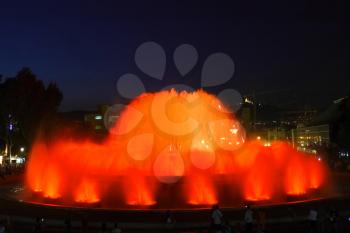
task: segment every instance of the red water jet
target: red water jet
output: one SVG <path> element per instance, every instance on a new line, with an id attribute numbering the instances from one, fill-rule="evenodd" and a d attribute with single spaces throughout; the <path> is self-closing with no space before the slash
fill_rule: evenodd
<path id="1" fill-rule="evenodd" d="M 26 171 L 26 182 L 29 189 L 40 197 L 71 205 L 82 203 L 90 204 L 99 203 L 103 206 L 112 207 L 135 206 L 155 206 L 167 208 L 175 203 L 179 206 L 194 205 L 210 205 L 222 202 L 234 205 L 241 201 L 229 197 L 227 190 L 241 194 L 244 200 L 255 201 L 271 201 L 282 196 L 293 195 L 304 195 L 310 189 L 320 189 L 325 184 L 326 168 L 322 161 L 316 160 L 314 156 L 295 151 L 291 146 L 283 142 L 275 142 L 269 147 L 265 147 L 259 140 L 246 141 L 244 130 L 231 112 L 214 96 L 201 91 L 190 93 L 171 90 L 152 94 L 143 94 L 126 106 L 107 138 L 102 142 L 97 143 L 91 140 L 73 139 L 69 136 L 49 140 L 39 137 L 32 147 Z M 162 190 L 168 190 L 165 198 Z"/>
<path id="2" fill-rule="evenodd" d="M 246 200 L 253 201 L 258 201 L 267 200 L 271 199 L 274 191 L 274 185 L 277 184 L 275 175 L 277 174 L 274 168 L 273 160 L 270 158 L 270 154 L 266 153 L 268 151 L 261 151 L 257 156 L 253 164 L 249 169 L 247 173 L 246 177 L 244 181 L 244 195 Z"/>
<path id="3" fill-rule="evenodd" d="M 218 203 L 217 196 L 214 186 L 212 182 L 208 176 L 202 175 L 192 175 L 194 176 L 187 177 L 188 180 L 187 187 L 184 189 L 188 192 L 184 194 L 186 195 L 188 199 L 187 202 L 192 205 L 213 205 Z"/>
<path id="4" fill-rule="evenodd" d="M 98 191 L 97 184 L 94 182 L 90 180 L 84 180 L 80 182 L 80 183 L 77 187 L 74 197 L 74 201 L 80 203 L 87 203 L 91 204 L 92 203 L 96 203 L 100 201 Z"/>

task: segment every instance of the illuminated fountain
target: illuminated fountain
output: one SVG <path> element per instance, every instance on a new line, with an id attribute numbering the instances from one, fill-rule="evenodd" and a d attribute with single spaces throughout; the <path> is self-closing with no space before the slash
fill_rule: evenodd
<path id="1" fill-rule="evenodd" d="M 273 203 L 286 201 L 294 197 L 309 198 L 325 186 L 326 180 L 326 167 L 313 156 L 296 151 L 285 142 L 274 142 L 268 148 L 259 141 L 246 141 L 244 130 L 231 112 L 214 96 L 201 91 L 190 93 L 184 92 L 178 93 L 172 90 L 151 94 L 144 94 L 132 101 L 124 110 L 108 136 L 101 144 L 88 140 L 78 140 L 67 137 L 50 140 L 38 139 L 32 149 L 27 167 L 26 182 L 31 194 L 29 199 L 36 202 L 75 206 L 92 206 L 108 208 L 190 208 L 197 206 L 206 206 L 218 203 L 223 206 L 230 207 L 238 206 L 245 201 Z"/>

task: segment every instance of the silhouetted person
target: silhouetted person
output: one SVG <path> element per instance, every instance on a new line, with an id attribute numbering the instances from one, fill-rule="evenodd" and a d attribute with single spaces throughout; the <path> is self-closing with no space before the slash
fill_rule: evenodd
<path id="1" fill-rule="evenodd" d="M 245 227 L 245 232 L 248 233 L 252 233 L 253 227 L 253 211 L 250 206 L 249 204 L 246 209 L 244 217 Z"/>
<path id="2" fill-rule="evenodd" d="M 226 233 L 233 233 L 233 231 L 234 233 L 233 228 L 228 220 L 225 220 L 222 226 L 223 232 Z"/>
<path id="3" fill-rule="evenodd" d="M 266 213 L 263 211 L 259 211 L 258 214 L 258 220 L 257 218 L 258 222 L 257 220 L 258 224 L 258 233 L 265 233 L 266 231 Z"/>
<path id="4" fill-rule="evenodd" d="M 1 220 L 0 223 L 0 233 L 5 233 L 6 231 L 6 221 L 5 220 Z"/>
<path id="5" fill-rule="evenodd" d="M 2 224 L 3 224 L 5 228 L 3 229 L 5 229 L 4 232 L 13 232 L 12 230 L 12 226 L 11 219 L 9 215 L 5 215 L 7 216 L 3 216 L 6 217 L 2 220 Z"/>
<path id="6" fill-rule="evenodd" d="M 87 231 L 87 227 L 88 223 L 85 216 L 83 216 L 81 220 L 81 233 L 86 233 Z"/>
<path id="7" fill-rule="evenodd" d="M 310 225 L 310 232 L 313 233 L 317 233 L 317 227 L 318 213 L 315 209 L 311 209 L 308 216 L 308 220 Z"/>
<path id="8" fill-rule="evenodd" d="M 331 207 L 329 210 L 328 215 L 328 219 L 330 226 L 330 233 L 336 233 L 337 231 L 337 229 L 338 213 L 334 207 Z"/>
<path id="9" fill-rule="evenodd" d="M 166 227 L 168 232 L 172 232 L 174 229 L 175 223 L 176 221 L 174 217 L 170 211 L 168 210 L 166 213 L 166 219 L 165 217 Z"/>
<path id="10" fill-rule="evenodd" d="M 43 218 L 41 218 L 37 217 L 36 220 L 33 231 L 33 233 L 41 233 L 42 231 L 42 226 Z"/>
<path id="11" fill-rule="evenodd" d="M 111 232 L 112 233 L 122 233 L 122 231 L 120 227 L 119 229 L 118 223 L 115 223 L 113 228 Z"/>
<path id="12" fill-rule="evenodd" d="M 288 212 L 288 216 L 289 216 L 291 221 L 294 222 L 296 219 L 296 215 L 294 210 L 292 209 L 294 208 L 289 207 L 287 208 Z"/>
<path id="13" fill-rule="evenodd" d="M 72 232 L 71 219 L 72 218 L 68 217 L 65 219 L 65 225 L 66 233 L 71 233 Z"/>
<path id="14" fill-rule="evenodd" d="M 241 222 L 237 222 L 237 224 L 236 224 L 234 229 L 236 230 L 233 232 L 238 233 L 242 233 L 243 232 Z"/>
<path id="15" fill-rule="evenodd" d="M 101 228 L 100 233 L 107 233 L 107 226 L 105 222 L 103 222 L 101 226 Z"/>
<path id="16" fill-rule="evenodd" d="M 5 177 L 5 175 L 3 171 L 2 170 L 1 168 L 0 171 L 0 178 L 4 180 L 6 180 Z"/>
<path id="17" fill-rule="evenodd" d="M 222 230 L 223 216 L 223 215 L 218 205 L 214 205 L 212 209 L 211 217 L 212 223 L 212 229 L 217 232 L 220 232 Z"/>

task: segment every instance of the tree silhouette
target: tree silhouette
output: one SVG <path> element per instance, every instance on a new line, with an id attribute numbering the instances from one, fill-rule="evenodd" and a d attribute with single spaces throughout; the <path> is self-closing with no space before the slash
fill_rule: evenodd
<path id="1" fill-rule="evenodd" d="M 0 133 L 3 138 L 7 138 L 9 133 L 8 126 L 10 121 L 13 122 L 14 128 L 13 133 L 15 137 L 22 136 L 26 142 L 30 144 L 35 138 L 38 130 L 40 126 L 44 126 L 50 123 L 54 117 L 61 102 L 63 97 L 61 92 L 55 83 L 50 83 L 46 88 L 41 80 L 37 79 L 36 75 L 28 68 L 22 68 L 14 78 L 8 78 L 0 84 L 0 125 L 1 123 Z"/>

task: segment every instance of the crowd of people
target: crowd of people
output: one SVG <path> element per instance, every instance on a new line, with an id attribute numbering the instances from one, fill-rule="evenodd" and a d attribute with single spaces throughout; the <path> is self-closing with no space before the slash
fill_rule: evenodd
<path id="1" fill-rule="evenodd" d="M 7 176 L 23 174 L 25 168 L 24 164 L 16 164 L 2 163 L 4 164 L 0 164 L 0 179 L 5 180 Z"/>
<path id="2" fill-rule="evenodd" d="M 266 212 L 260 209 L 254 210 L 251 206 L 246 205 L 244 215 L 240 221 L 230 221 L 225 217 L 223 212 L 218 205 L 213 205 L 210 216 L 211 223 L 208 229 L 202 228 L 196 231 L 192 231 L 190 232 L 211 233 L 264 233 L 269 232 L 266 226 Z M 308 225 L 304 232 L 317 233 L 323 232 L 328 233 L 341 233 L 338 229 L 338 224 L 339 216 L 337 210 L 332 206 L 330 206 L 327 211 L 321 212 L 319 209 L 311 208 L 307 217 Z M 60 232 L 73 233 L 77 232 L 84 233 L 92 232 L 101 233 L 120 233 L 124 232 L 118 223 L 114 223 L 112 227 L 105 222 L 102 222 L 99 230 L 94 227 L 95 231 L 88 227 L 88 221 L 84 216 L 81 220 L 81 224 L 78 230 L 76 225 L 73 229 L 70 213 L 67 217 L 60 228 Z M 163 223 L 165 226 L 161 230 L 155 232 L 183 232 L 177 227 L 177 223 L 175 218 L 171 211 L 167 211 Z M 45 227 L 45 218 L 37 217 L 31 231 L 28 232 L 38 233 L 49 232 Z M 0 220 L 0 233 L 6 233 L 13 232 L 10 219 L 9 217 Z M 288 209 L 293 222 L 295 219 L 295 215 L 292 210 Z"/>
<path id="3" fill-rule="evenodd" d="M 234 226 L 226 219 L 225 219 L 223 214 L 218 205 L 214 205 L 216 206 L 213 206 L 211 217 L 212 223 L 211 231 L 214 233 L 241 233 L 239 232 L 252 233 L 253 231 L 254 217 L 252 208 L 248 205 L 247 204 L 246 209 L 244 215 L 244 231 L 242 228 L 239 222 Z M 259 233 L 264 233 L 265 231 L 265 216 L 264 212 L 260 211 L 258 216 L 258 229 L 257 229 Z"/>

